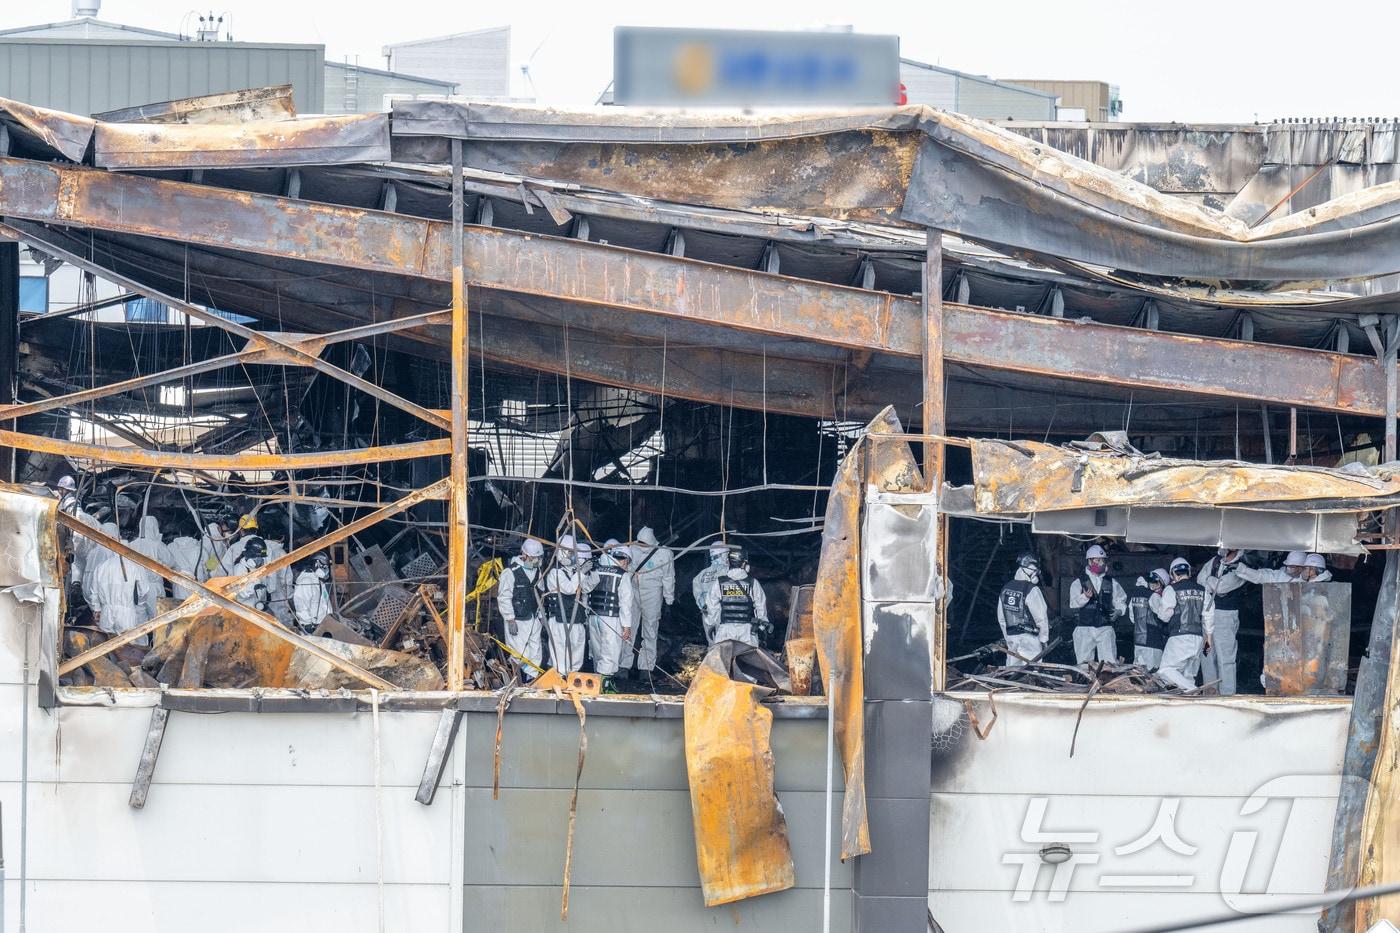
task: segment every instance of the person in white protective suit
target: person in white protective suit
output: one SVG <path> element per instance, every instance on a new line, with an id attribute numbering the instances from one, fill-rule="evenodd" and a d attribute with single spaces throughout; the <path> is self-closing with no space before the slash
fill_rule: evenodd
<path id="1" fill-rule="evenodd" d="M 1291 551 L 1286 555 L 1282 567 L 1276 569 L 1270 568 L 1255 568 L 1242 563 L 1237 564 L 1233 571 L 1236 576 L 1247 582 L 1256 584 L 1306 582 L 1304 576 L 1307 554 L 1302 551 Z"/>
<path id="2" fill-rule="evenodd" d="M 146 578 L 142 568 L 105 548 L 107 555 L 90 574 L 91 595 L 89 602 L 97 629 L 112 635 L 117 635 L 136 627 L 144 621 L 144 607 L 146 600 Z M 116 530 L 114 525 L 111 530 L 114 535 Z"/>
<path id="3" fill-rule="evenodd" d="M 1167 639 L 1158 673 L 1163 679 L 1183 690 L 1194 689 L 1198 660 L 1203 648 L 1208 649 L 1211 644 L 1214 611 L 1211 594 L 1192 577 L 1190 565 L 1184 558 L 1176 557 L 1170 565 L 1171 582 L 1169 587 L 1175 600 L 1175 606 L 1167 624 Z"/>
<path id="4" fill-rule="evenodd" d="M 663 606 L 673 606 L 675 598 L 675 580 L 674 555 L 670 549 L 660 545 L 652 528 L 644 526 L 638 531 L 637 543 L 630 547 L 633 558 L 631 565 L 637 589 L 639 606 L 639 628 L 635 638 L 635 664 L 639 678 L 649 678 L 656 665 L 658 635 Z M 632 667 L 633 653 L 629 646 L 620 664 L 623 669 Z"/>
<path id="5" fill-rule="evenodd" d="M 713 643 L 732 640 L 759 647 L 762 635 L 771 629 L 767 616 L 766 595 L 760 582 L 750 575 L 748 562 L 744 550 L 736 547 L 730 549 L 728 556 L 729 567 L 711 583 L 706 602 L 708 616 L 715 620 Z"/>
<path id="6" fill-rule="evenodd" d="M 590 575 L 589 608 L 589 645 L 595 671 L 604 677 L 608 683 L 619 672 L 621 660 L 638 627 L 639 611 L 635 582 L 628 571 L 632 553 L 626 546 L 613 542 L 611 547 L 605 545 L 596 570 Z"/>
<path id="7" fill-rule="evenodd" d="M 96 611 L 94 604 L 97 598 L 95 587 L 97 570 L 109 559 L 116 556 L 114 551 L 104 545 L 94 542 L 86 554 L 82 590 L 84 598 L 88 605 Z M 98 527 L 101 532 L 111 538 L 119 538 L 120 532 L 115 522 L 105 522 Z"/>
<path id="8" fill-rule="evenodd" d="M 498 578 L 497 607 L 504 623 L 506 645 L 531 663 L 520 665 L 522 679 L 526 682 L 534 680 L 543 670 L 542 616 L 539 597 L 540 572 L 544 550 L 540 541 L 531 538 L 525 540 L 517 557 L 513 558 Z"/>
<path id="9" fill-rule="evenodd" d="M 998 597 L 997 618 L 1007 645 L 1006 666 L 1020 666 L 1040 658 L 1049 639 L 1048 607 L 1039 585 L 1039 561 L 1032 553 L 1024 553 L 1018 557 L 1016 570 L 1012 580 L 1004 586 Z"/>
<path id="10" fill-rule="evenodd" d="M 1237 689 L 1237 640 L 1240 620 L 1239 613 L 1243 607 L 1248 594 L 1247 581 L 1234 571 L 1240 566 L 1240 550 L 1220 547 L 1215 558 L 1205 562 L 1196 579 L 1211 595 L 1214 607 L 1214 630 L 1211 649 L 1202 657 L 1202 669 L 1205 682 L 1219 681 L 1219 691 L 1222 696 L 1236 695 Z"/>
<path id="11" fill-rule="evenodd" d="M 245 514 L 239 518 L 235 535 L 229 542 L 222 558 L 222 564 L 226 573 L 230 573 L 242 557 L 243 550 L 250 541 L 254 539 L 263 540 L 265 545 L 267 540 L 259 534 L 259 526 L 256 516 L 252 514 Z"/>
<path id="12" fill-rule="evenodd" d="M 166 567 L 173 567 L 174 559 L 171 550 L 164 542 L 161 534 L 159 520 L 153 515 L 147 514 L 140 519 L 138 536 L 130 542 L 132 549 Z M 143 622 L 158 615 L 158 599 L 165 594 L 165 579 L 153 571 L 139 567 L 139 572 L 144 575 L 146 586 L 146 595 L 143 607 Z"/>
<path id="13" fill-rule="evenodd" d="M 721 541 L 714 541 L 709 547 L 709 557 L 710 563 L 695 576 L 692 582 L 692 591 L 694 600 L 702 615 L 702 624 L 707 641 L 711 643 L 715 642 L 714 631 L 717 620 L 710 617 L 706 604 L 706 599 L 713 582 L 728 569 L 728 560 L 729 546 Z"/>
<path id="14" fill-rule="evenodd" d="M 213 577 L 226 575 L 223 563 L 223 559 L 227 551 L 228 544 L 227 535 L 221 523 L 217 520 L 209 523 L 200 541 L 199 570 L 198 581 L 204 582 Z"/>
<path id="15" fill-rule="evenodd" d="M 1302 575 L 1303 582 L 1327 582 L 1332 580 L 1332 575 L 1326 564 L 1326 560 L 1321 554 L 1309 553 L 1305 559 L 1305 566 Z"/>
<path id="16" fill-rule="evenodd" d="M 76 587 L 81 587 L 87 569 L 89 556 L 97 545 L 89 538 L 73 533 L 71 537 L 72 558 L 69 567 L 71 584 Z M 101 530 L 101 523 L 82 507 L 78 506 L 73 514 L 76 519 L 91 528 Z"/>
<path id="17" fill-rule="evenodd" d="M 293 570 L 289 567 L 284 567 L 267 578 L 270 601 L 270 611 L 282 624 L 290 626 L 294 619 L 294 612 L 291 603 L 291 593 L 293 585 Z M 275 537 L 266 537 L 267 562 L 272 562 L 286 556 L 287 551 L 281 540 Z"/>
<path id="18" fill-rule="evenodd" d="M 244 542 L 240 557 L 227 574 L 236 577 L 242 576 L 260 567 L 266 562 L 267 550 L 266 544 L 262 538 L 253 535 Z M 240 603 L 270 615 L 270 594 L 266 577 L 245 585 L 235 596 Z"/>
<path id="19" fill-rule="evenodd" d="M 305 635 L 313 633 L 320 623 L 331 611 L 328 583 L 330 576 L 330 566 L 328 558 L 323 555 L 316 555 L 311 562 L 302 564 L 303 568 L 297 576 L 292 589 L 291 603 L 295 623 Z"/>
<path id="20" fill-rule="evenodd" d="M 554 565 L 545 573 L 543 581 L 543 606 L 552 666 L 564 675 L 581 670 L 585 659 L 589 615 L 586 599 L 592 585 L 587 564 L 591 552 L 586 544 L 577 543 L 572 535 L 563 535 L 557 544 Z"/>
<path id="21" fill-rule="evenodd" d="M 1127 597 L 1120 584 L 1107 576 L 1107 554 L 1100 545 L 1092 545 L 1085 553 L 1086 563 L 1085 572 L 1071 583 L 1068 606 L 1078 614 L 1072 636 L 1076 665 L 1091 661 L 1118 662 L 1117 644 L 1113 621 L 1127 613 Z"/>
<path id="22" fill-rule="evenodd" d="M 1167 625 L 1175 609 L 1175 591 L 1170 588 L 1171 580 L 1168 570 L 1158 568 L 1145 579 L 1140 576 L 1134 589 L 1129 595 L 1129 615 L 1134 625 L 1134 663 L 1156 671 L 1160 666 L 1167 637 Z"/>
<path id="23" fill-rule="evenodd" d="M 199 560 L 201 548 L 200 541 L 183 532 L 193 527 L 186 518 L 181 524 L 181 532 L 167 544 L 171 555 L 171 568 L 193 579 L 200 579 Z M 191 596 L 191 589 L 172 582 L 171 587 L 174 598 L 183 600 Z"/>

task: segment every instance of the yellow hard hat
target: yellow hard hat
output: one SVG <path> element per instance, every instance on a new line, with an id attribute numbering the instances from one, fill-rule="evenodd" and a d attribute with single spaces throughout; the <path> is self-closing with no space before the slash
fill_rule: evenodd
<path id="1" fill-rule="evenodd" d="M 255 516 L 251 514 L 245 514 L 240 517 L 238 524 L 239 530 L 249 530 L 258 528 L 258 524 Z"/>

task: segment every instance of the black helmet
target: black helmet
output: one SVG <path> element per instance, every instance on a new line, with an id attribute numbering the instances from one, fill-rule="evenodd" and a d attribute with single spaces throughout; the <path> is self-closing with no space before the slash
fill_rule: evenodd
<path id="1" fill-rule="evenodd" d="M 728 553 L 728 561 L 731 568 L 744 567 L 747 563 L 747 550 L 742 546 L 736 545 L 731 547 Z"/>
<path id="2" fill-rule="evenodd" d="M 249 558 L 265 558 L 267 555 L 267 547 L 265 541 L 260 537 L 249 537 L 240 555 Z"/>
<path id="3" fill-rule="evenodd" d="M 1023 552 L 1017 559 L 1017 566 L 1021 569 L 1039 570 L 1039 561 L 1036 555 L 1030 552 Z"/>

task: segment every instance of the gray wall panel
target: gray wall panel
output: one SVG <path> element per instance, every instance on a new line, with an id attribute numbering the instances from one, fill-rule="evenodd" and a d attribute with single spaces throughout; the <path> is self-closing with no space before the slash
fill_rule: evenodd
<path id="1" fill-rule="evenodd" d="M 573 884 L 631 887 L 699 886 L 689 791 L 580 790 L 574 843 Z M 559 884 L 564 859 L 570 789 L 501 789 L 499 800 L 492 800 L 490 788 L 470 788 L 467 792 L 467 822 L 466 881 L 468 886 L 505 884 L 546 885 Z M 780 792 L 780 798 L 787 821 L 798 888 L 821 888 L 823 882 L 824 794 L 813 792 Z M 852 865 L 833 861 L 833 886 L 850 887 Z M 927 875 L 926 861 L 911 867 L 921 884 Z M 841 800 L 833 800 L 833 820 L 839 820 Z M 928 832 L 917 834 L 926 849 Z M 922 799 L 917 802 L 926 815 L 928 804 Z"/>
<path id="2" fill-rule="evenodd" d="M 322 110 L 324 94 L 324 50 L 322 46 L 158 41 L 96 42 L 44 39 L 0 39 L 0 96 L 74 113 L 87 114 L 167 100 L 268 85 L 292 83 L 294 102 L 299 112 L 316 113 Z"/>
<path id="3" fill-rule="evenodd" d="M 468 889 L 466 900 L 467 930 L 526 931 L 533 933 L 712 933 L 717 930 L 798 933 L 821 930 L 822 894 L 820 890 L 790 890 L 709 909 L 704 908 L 698 888 L 653 888 L 649 889 L 571 886 L 569 919 L 559 920 L 560 890 L 557 883 L 545 889 L 508 886 Z M 848 933 L 851 929 L 851 892 L 833 888 L 831 909 L 832 933 Z"/>

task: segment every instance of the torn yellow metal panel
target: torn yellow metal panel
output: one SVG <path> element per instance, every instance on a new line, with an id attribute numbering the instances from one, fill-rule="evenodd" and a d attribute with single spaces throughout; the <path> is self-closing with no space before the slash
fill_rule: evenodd
<path id="1" fill-rule="evenodd" d="M 698 863 L 705 906 L 715 906 L 794 887 L 795 875 L 784 815 L 775 793 L 773 757 L 770 744 L 772 712 L 759 703 L 772 689 L 731 680 L 714 650 L 700 666 L 685 696 L 685 749 Z"/>
<path id="2" fill-rule="evenodd" d="M 983 513 L 1013 514 L 1132 505 L 1267 506 L 1281 509 L 1283 503 L 1306 503 L 1309 511 L 1354 511 L 1397 506 L 1400 495 L 1400 482 L 1385 470 L 1370 474 L 1317 467 L 1258 466 L 1229 461 L 1206 462 L 1076 450 L 1030 441 L 973 440 L 974 508 Z"/>

